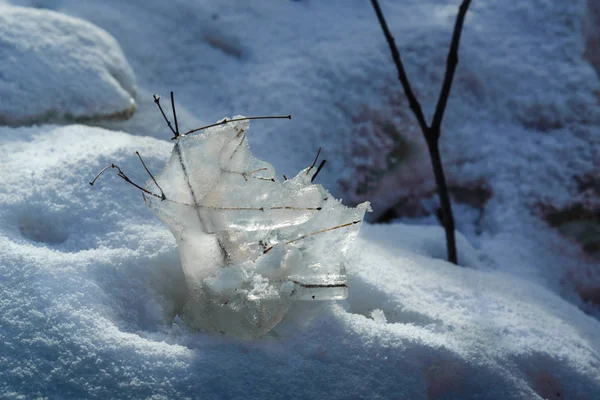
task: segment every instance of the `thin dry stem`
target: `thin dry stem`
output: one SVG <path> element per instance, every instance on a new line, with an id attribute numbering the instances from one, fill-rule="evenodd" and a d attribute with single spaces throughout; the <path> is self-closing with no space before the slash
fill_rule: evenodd
<path id="1" fill-rule="evenodd" d="M 315 173 L 312 177 L 311 179 L 311 183 L 313 183 L 316 178 L 324 166 L 326 164 L 327 160 L 322 160 L 322 161 L 319 165 Z"/>
<path id="2" fill-rule="evenodd" d="M 222 125 L 233 122 L 248 120 L 271 119 L 291 119 L 291 115 L 284 116 L 260 116 L 248 117 L 229 119 L 225 119 L 219 122 L 194 129 L 180 135 L 181 136 L 186 136 L 192 133 L 213 127 Z M 172 140 L 177 138 L 175 136 Z"/>
<path id="3" fill-rule="evenodd" d="M 323 148 L 319 147 L 318 151 L 314 160 L 310 167 L 307 170 L 306 176 L 307 175 L 308 175 L 312 169 L 316 164 L 316 162 L 317 162 L 322 149 Z"/>
<path id="4" fill-rule="evenodd" d="M 153 181 L 154 183 L 160 191 L 161 193 L 161 198 L 162 200 L 166 199 L 166 197 L 162 189 L 157 182 L 153 175 L 149 170 L 146 165 L 138 151 L 136 151 L 136 153 L 140 160 L 144 168 Z"/>
<path id="5" fill-rule="evenodd" d="M 177 120 L 175 103 L 174 100 L 174 92 L 172 91 L 171 90 L 170 94 L 172 109 L 173 116 L 175 125 L 175 129 L 174 136 L 175 138 L 179 136 L 178 120 Z"/>
<path id="6" fill-rule="evenodd" d="M 302 240 L 308 237 L 319 234 L 354 225 L 363 222 L 360 220 L 356 220 L 351 222 L 324 229 L 317 231 L 312 232 L 301 236 L 295 239 L 283 243 L 285 244 L 291 244 Z M 278 244 L 267 247 L 263 252 L 264 255 Z"/>
<path id="7" fill-rule="evenodd" d="M 137 184 L 130 180 L 116 164 L 111 164 L 101 170 L 91 182 L 89 182 L 92 187 L 98 178 L 109 168 L 114 168 L 118 170 L 118 176 L 124 180 L 138 189 L 145 193 L 156 197 L 162 200 L 164 200 L 163 196 L 153 193 Z"/>
<path id="8" fill-rule="evenodd" d="M 175 137 L 178 135 L 176 131 L 173 128 L 170 121 L 168 119 L 163 110 L 161 105 L 160 104 L 160 95 L 155 94 L 153 95 L 154 101 L 157 105 L 165 121 Z"/>

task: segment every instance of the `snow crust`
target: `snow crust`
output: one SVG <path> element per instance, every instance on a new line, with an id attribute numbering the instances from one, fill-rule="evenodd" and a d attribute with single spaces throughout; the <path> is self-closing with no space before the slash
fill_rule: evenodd
<path id="1" fill-rule="evenodd" d="M 0 294 L 0 398 L 17 398 L 43 396 L 67 398 L 98 397 L 174 398 L 273 397 L 364 397 L 525 399 L 530 398 L 594 398 L 600 395 L 598 322 L 544 287 L 502 272 L 477 270 L 486 260 L 459 235 L 459 251 L 473 263 L 470 268 L 458 268 L 436 258 L 445 248 L 441 228 L 400 225 L 364 226 L 346 265 L 349 285 L 349 299 L 339 303 L 296 302 L 273 334 L 253 342 L 192 332 L 176 315 L 183 309 L 185 280 L 174 237 L 145 205 L 138 191 L 114 175 L 107 175 L 92 188 L 87 182 L 102 166 L 114 161 L 137 183 L 148 178 L 134 153 L 139 150 L 150 170 L 159 170 L 169 156 L 173 143 L 83 126 L 47 127 L 1 130 L 0 175 Z"/>
<path id="2" fill-rule="evenodd" d="M 51 11 L 0 5 L 0 57 L 3 61 L 0 66 L 0 125 L 27 125 L 45 122 L 82 121 L 129 117 L 135 109 L 135 76 L 118 43 L 109 33 L 86 21 Z"/>

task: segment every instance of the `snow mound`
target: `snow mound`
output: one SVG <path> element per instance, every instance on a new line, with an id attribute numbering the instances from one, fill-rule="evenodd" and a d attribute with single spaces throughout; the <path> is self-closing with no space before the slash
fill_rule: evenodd
<path id="1" fill-rule="evenodd" d="M 46 128 L 0 128 L 0 294 L 0 397 L 9 399 L 42 397 L 81 398 L 347 398 L 370 397 L 424 399 L 462 398 L 467 399 L 600 398 L 599 322 L 539 285 L 498 272 L 455 267 L 435 257 L 444 253 L 443 232 L 438 228 L 401 225 L 364 226 L 347 264 L 349 298 L 339 303 L 297 302 L 274 333 L 254 342 L 189 332 L 176 316 L 182 312 L 185 281 L 173 236 L 144 205 L 139 192 L 111 173 L 91 189 L 87 182 L 101 167 L 115 161 L 137 184 L 148 179 L 134 152 L 139 150 L 151 171 L 159 170 L 169 157 L 172 143 L 95 128 L 76 126 Z M 459 237 L 459 251 L 471 265 L 481 267 L 482 256 Z"/>
<path id="2" fill-rule="evenodd" d="M 116 40 L 108 33 L 88 22 L 51 11 L 0 5 L 0 98 L 4 99 L 0 104 L 0 125 L 27 125 L 45 122 L 80 121 L 129 118 L 135 109 L 135 76 Z"/>

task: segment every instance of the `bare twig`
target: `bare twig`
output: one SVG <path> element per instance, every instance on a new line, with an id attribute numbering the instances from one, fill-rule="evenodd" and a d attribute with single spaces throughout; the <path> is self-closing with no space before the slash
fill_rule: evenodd
<path id="1" fill-rule="evenodd" d="M 318 211 L 322 210 L 322 207 L 304 207 L 284 206 L 262 207 L 230 207 L 202 205 L 190 205 L 185 203 L 181 203 L 176 201 L 171 201 L 174 203 L 192 206 L 193 208 L 209 209 L 221 211 L 259 211 L 263 212 L 273 210 L 283 210 L 306 211 Z"/>
<path id="2" fill-rule="evenodd" d="M 291 115 L 284 116 L 260 116 L 248 117 L 229 119 L 225 119 L 219 122 L 194 129 L 180 135 L 181 136 L 185 136 L 195 132 L 213 127 L 222 125 L 233 122 L 248 120 L 271 119 L 291 119 Z M 175 137 L 171 139 L 175 139 Z"/>
<path id="3" fill-rule="evenodd" d="M 440 201 L 442 221 L 446 234 L 448 260 L 456 264 L 458 263 L 454 229 L 454 220 L 449 196 L 439 149 L 439 138 L 441 134 L 441 125 L 449 96 L 456 67 L 458 63 L 458 52 L 461 34 L 466 14 L 472 0 L 463 0 L 459 10 L 455 24 L 449 52 L 447 59 L 447 66 L 442 86 L 431 126 L 427 125 L 421 106 L 413 92 L 400 57 L 394 38 L 390 32 L 378 2 L 378 0 L 371 0 L 374 9 L 389 46 L 398 74 L 398 78 L 402 85 L 410 107 L 416 118 L 428 145 Z"/>
<path id="4" fill-rule="evenodd" d="M 315 180 L 317 176 L 320 172 L 326 163 L 327 162 L 326 160 L 322 160 L 322 161 L 318 167 L 315 173 L 312 177 L 311 180 L 311 184 Z"/>
<path id="5" fill-rule="evenodd" d="M 185 206 L 197 209 L 205 209 L 221 211 L 260 211 L 262 212 L 274 210 L 281 210 L 304 211 L 321 211 L 323 207 L 307 207 L 285 206 L 272 206 L 250 207 L 217 206 L 202 204 L 192 204 L 175 200 L 169 199 L 164 200 L 168 202 Z"/>
<path id="6" fill-rule="evenodd" d="M 120 168 L 114 164 L 111 164 L 101 170 L 91 182 L 89 182 L 92 187 L 98 178 L 109 168 L 116 168 L 118 171 L 118 176 L 130 184 L 147 194 L 154 196 L 163 200 L 163 196 L 153 193 L 137 184 L 130 180 Z"/>
<path id="7" fill-rule="evenodd" d="M 170 94 L 172 109 L 175 126 L 175 137 L 174 135 L 175 138 L 180 135 L 179 134 L 178 122 L 176 114 L 176 109 L 174 99 L 174 92 L 172 91 L 171 90 Z"/>
<path id="8" fill-rule="evenodd" d="M 331 231 L 354 225 L 363 221 L 359 220 L 356 220 L 351 222 L 324 229 L 306 234 L 292 240 L 284 242 L 284 244 L 291 244 L 304 239 L 311 236 Z M 263 250 L 263 255 L 270 251 L 274 247 L 278 245 L 275 244 Z"/>
<path id="9" fill-rule="evenodd" d="M 431 125 L 432 133 L 436 135 L 436 139 L 439 139 L 441 129 L 441 125 L 449 96 L 456 67 L 458 63 L 458 52 L 461 34 L 466 14 L 471 1 L 472 0 L 463 0 L 459 10 L 455 24 L 450 48 L 447 59 L 447 65 L 443 83 L 433 119 Z"/>
<path id="10" fill-rule="evenodd" d="M 154 101 L 157 105 L 165 121 L 175 137 L 178 135 L 176 131 L 173 128 L 170 121 L 169 121 L 164 112 L 160 104 L 160 95 L 155 94 L 153 95 Z"/>
<path id="11" fill-rule="evenodd" d="M 413 92 L 400 57 L 400 54 L 395 43 L 395 39 L 390 32 L 378 2 L 377 0 L 372 0 L 372 4 L 375 10 L 378 19 L 391 51 L 393 60 L 396 66 L 399 79 L 402 85 L 410 107 L 414 114 L 423 132 L 427 132 L 428 128 L 421 106 Z"/>
<path id="12" fill-rule="evenodd" d="M 245 180 L 247 181 L 247 176 L 252 176 L 252 174 L 259 172 L 268 170 L 268 168 L 260 168 L 252 171 L 246 172 L 241 173 Z"/>
<path id="13" fill-rule="evenodd" d="M 114 163 L 103 168 L 89 184 L 92 186 L 94 185 L 96 181 L 107 169 L 111 168 L 115 168 L 116 166 L 115 167 Z"/>
<path id="14" fill-rule="evenodd" d="M 292 240 L 286 242 L 286 244 L 290 244 L 304 239 L 311 236 L 318 234 L 323 233 L 342 228 L 357 224 L 361 222 L 361 220 L 356 220 L 351 222 L 343 224 L 337 226 L 324 229 L 307 234 Z"/>
<path id="15" fill-rule="evenodd" d="M 157 188 L 160 190 L 161 194 L 161 198 L 162 200 L 166 199 L 166 197 L 162 189 L 158 184 L 152 173 L 150 172 L 142 158 L 138 151 L 136 151 L 136 153 L 140 160 L 144 168 L 153 181 Z"/>
<path id="16" fill-rule="evenodd" d="M 256 170 L 244 172 L 232 171 L 223 169 L 222 171 L 226 173 L 228 173 L 237 174 L 242 176 L 246 182 L 248 181 L 248 177 L 259 180 L 264 180 L 268 181 L 275 182 L 275 178 L 267 178 L 258 176 L 254 176 L 255 173 L 269 170 L 266 168 L 261 168 Z"/>
<path id="17" fill-rule="evenodd" d="M 320 146 L 313 162 L 309 168 L 308 167 L 306 175 L 308 175 L 312 169 L 316 164 L 318 160 L 320 153 L 322 149 Z"/>

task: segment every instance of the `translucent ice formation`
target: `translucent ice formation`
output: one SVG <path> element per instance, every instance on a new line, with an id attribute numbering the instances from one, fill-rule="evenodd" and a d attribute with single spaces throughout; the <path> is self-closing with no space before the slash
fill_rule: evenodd
<path id="1" fill-rule="evenodd" d="M 310 183 L 316 168 L 303 169 L 296 177 L 282 182 L 278 180 L 271 165 L 254 157 L 250 151 L 246 135 L 249 121 L 239 121 L 211 128 L 198 135 L 179 136 L 169 161 L 163 171 L 145 186 L 152 193 L 164 193 L 163 199 L 146 195 L 145 200 L 158 217 L 170 228 L 177 241 L 188 288 L 188 300 L 184 317 L 187 323 L 202 330 L 228 333 L 244 337 L 257 337 L 269 331 L 283 319 L 292 300 L 327 300 L 342 299 L 348 296 L 344 260 L 348 247 L 354 240 L 369 204 L 364 203 L 355 208 L 348 208 L 335 199 L 320 185 Z"/>

